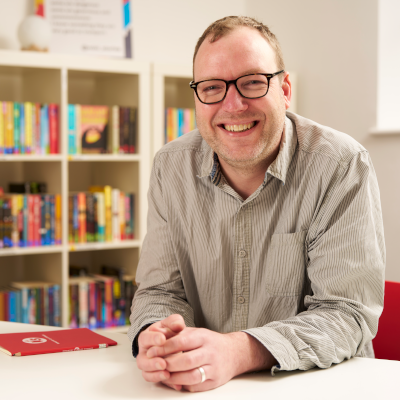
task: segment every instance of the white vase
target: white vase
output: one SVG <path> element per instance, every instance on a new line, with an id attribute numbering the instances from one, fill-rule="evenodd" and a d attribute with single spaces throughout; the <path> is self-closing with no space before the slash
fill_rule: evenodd
<path id="1" fill-rule="evenodd" d="M 20 25 L 18 29 L 18 37 L 21 44 L 21 50 L 48 51 L 49 46 L 51 37 L 51 30 L 50 25 L 46 19 L 40 16 L 34 15 L 30 15 L 23 20 Z"/>

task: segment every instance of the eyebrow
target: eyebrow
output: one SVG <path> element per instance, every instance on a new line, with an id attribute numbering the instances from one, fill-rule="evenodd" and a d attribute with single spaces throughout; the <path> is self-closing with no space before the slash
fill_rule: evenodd
<path id="1" fill-rule="evenodd" d="M 252 74 L 266 74 L 266 72 L 261 72 L 257 69 L 252 69 L 245 71 L 235 79 L 236 79 L 239 77 Z M 224 80 L 222 79 L 224 78 L 211 76 L 212 77 L 207 77 L 194 81 L 196 82 L 208 80 L 219 80 L 217 79 Z"/>

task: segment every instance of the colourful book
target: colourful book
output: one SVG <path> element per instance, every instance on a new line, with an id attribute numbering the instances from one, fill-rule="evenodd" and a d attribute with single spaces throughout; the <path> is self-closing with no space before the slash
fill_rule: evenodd
<path id="1" fill-rule="evenodd" d="M 13 111 L 14 107 L 12 102 L 6 102 L 5 123 L 5 154 L 11 154 L 13 153 L 14 143 L 14 118 Z"/>
<path id="2" fill-rule="evenodd" d="M 113 241 L 118 241 L 121 239 L 120 230 L 119 212 L 120 200 L 120 193 L 119 189 L 117 189 L 113 188 L 111 192 L 112 204 L 111 203 L 112 211 L 112 237 Z"/>
<path id="3" fill-rule="evenodd" d="M 105 238 L 107 242 L 113 240 L 112 225 L 112 196 L 111 192 L 112 190 L 110 186 L 106 185 L 104 188 L 105 213 Z"/>
<path id="4" fill-rule="evenodd" d="M 4 154 L 4 114 L 4 102 L 0 102 L 0 154 Z"/>
<path id="5" fill-rule="evenodd" d="M 82 154 L 93 153 L 97 154 L 106 153 L 108 148 L 107 143 L 108 132 L 109 110 L 108 106 L 97 106 L 81 105 L 81 120 L 78 129 L 80 135 Z"/>
<path id="6" fill-rule="evenodd" d="M 116 154 L 120 153 L 119 152 L 120 142 L 120 126 L 119 117 L 120 113 L 119 108 L 118 106 L 114 106 L 112 107 L 111 116 L 111 137 L 113 137 L 109 141 L 111 145 L 112 150 L 111 153 Z"/>
<path id="7" fill-rule="evenodd" d="M 41 107 L 40 120 L 40 135 L 41 133 L 40 142 L 41 154 L 50 154 L 50 147 L 49 126 L 49 108 L 47 104 L 43 104 Z"/>
<path id="8" fill-rule="evenodd" d="M 49 141 L 49 154 L 59 154 L 59 109 L 57 104 L 51 103 L 48 105 L 48 109 Z"/>
<path id="9" fill-rule="evenodd" d="M 32 145 L 32 137 L 34 129 L 33 127 L 34 123 L 34 111 L 32 105 L 33 104 L 29 102 L 25 102 L 24 105 L 24 121 L 25 125 L 24 132 L 25 133 L 24 138 L 24 143 L 23 147 L 24 153 L 28 154 L 31 153 Z"/>
<path id="10" fill-rule="evenodd" d="M 62 242 L 62 227 L 61 223 L 62 215 L 61 196 L 62 195 L 59 194 L 55 195 L 55 244 L 60 245 Z"/>
<path id="11" fill-rule="evenodd" d="M 77 153 L 76 152 L 76 106 L 73 104 L 69 104 L 68 107 L 68 154 L 72 155 Z"/>
<path id="12" fill-rule="evenodd" d="M 19 103 L 15 102 L 13 104 L 14 130 L 14 138 L 13 143 L 14 141 L 13 152 L 15 154 L 19 154 L 20 152 L 20 107 Z"/>
<path id="13" fill-rule="evenodd" d="M 26 133 L 25 130 L 26 125 L 25 120 L 25 106 L 24 102 L 19 104 L 20 108 L 20 124 L 19 128 L 20 134 L 20 152 L 21 154 L 25 154 Z"/>

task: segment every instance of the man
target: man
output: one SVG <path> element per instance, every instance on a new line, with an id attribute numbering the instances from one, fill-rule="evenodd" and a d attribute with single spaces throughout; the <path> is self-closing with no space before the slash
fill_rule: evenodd
<path id="1" fill-rule="evenodd" d="M 227 17 L 212 24 L 198 41 L 194 56 L 194 91 L 198 129 L 165 146 L 155 157 L 149 192 L 148 230 L 137 272 L 138 289 L 132 307 L 130 335 L 138 365 L 146 381 L 161 382 L 177 390 L 204 391 L 220 386 L 238 374 L 265 369 L 282 370 L 308 369 L 316 366 L 324 368 L 354 356 L 373 356 L 371 341 L 377 331 L 378 319 L 382 310 L 385 254 L 379 192 L 374 170 L 368 152 L 351 137 L 286 111 L 291 101 L 291 84 L 277 40 L 267 27 L 249 17 Z"/>

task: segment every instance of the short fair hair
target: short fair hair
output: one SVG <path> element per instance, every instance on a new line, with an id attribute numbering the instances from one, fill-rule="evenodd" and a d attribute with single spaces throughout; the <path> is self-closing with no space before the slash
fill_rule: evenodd
<path id="1" fill-rule="evenodd" d="M 275 53 L 278 70 L 284 70 L 285 68 L 282 51 L 279 43 L 276 37 L 267 26 L 251 17 L 239 16 L 229 16 L 218 20 L 209 25 L 200 38 L 199 38 L 195 48 L 193 59 L 193 66 L 197 54 L 200 47 L 206 38 L 209 38 L 210 44 L 225 36 L 238 27 L 249 27 L 257 30 L 263 36 L 273 49 Z"/>

